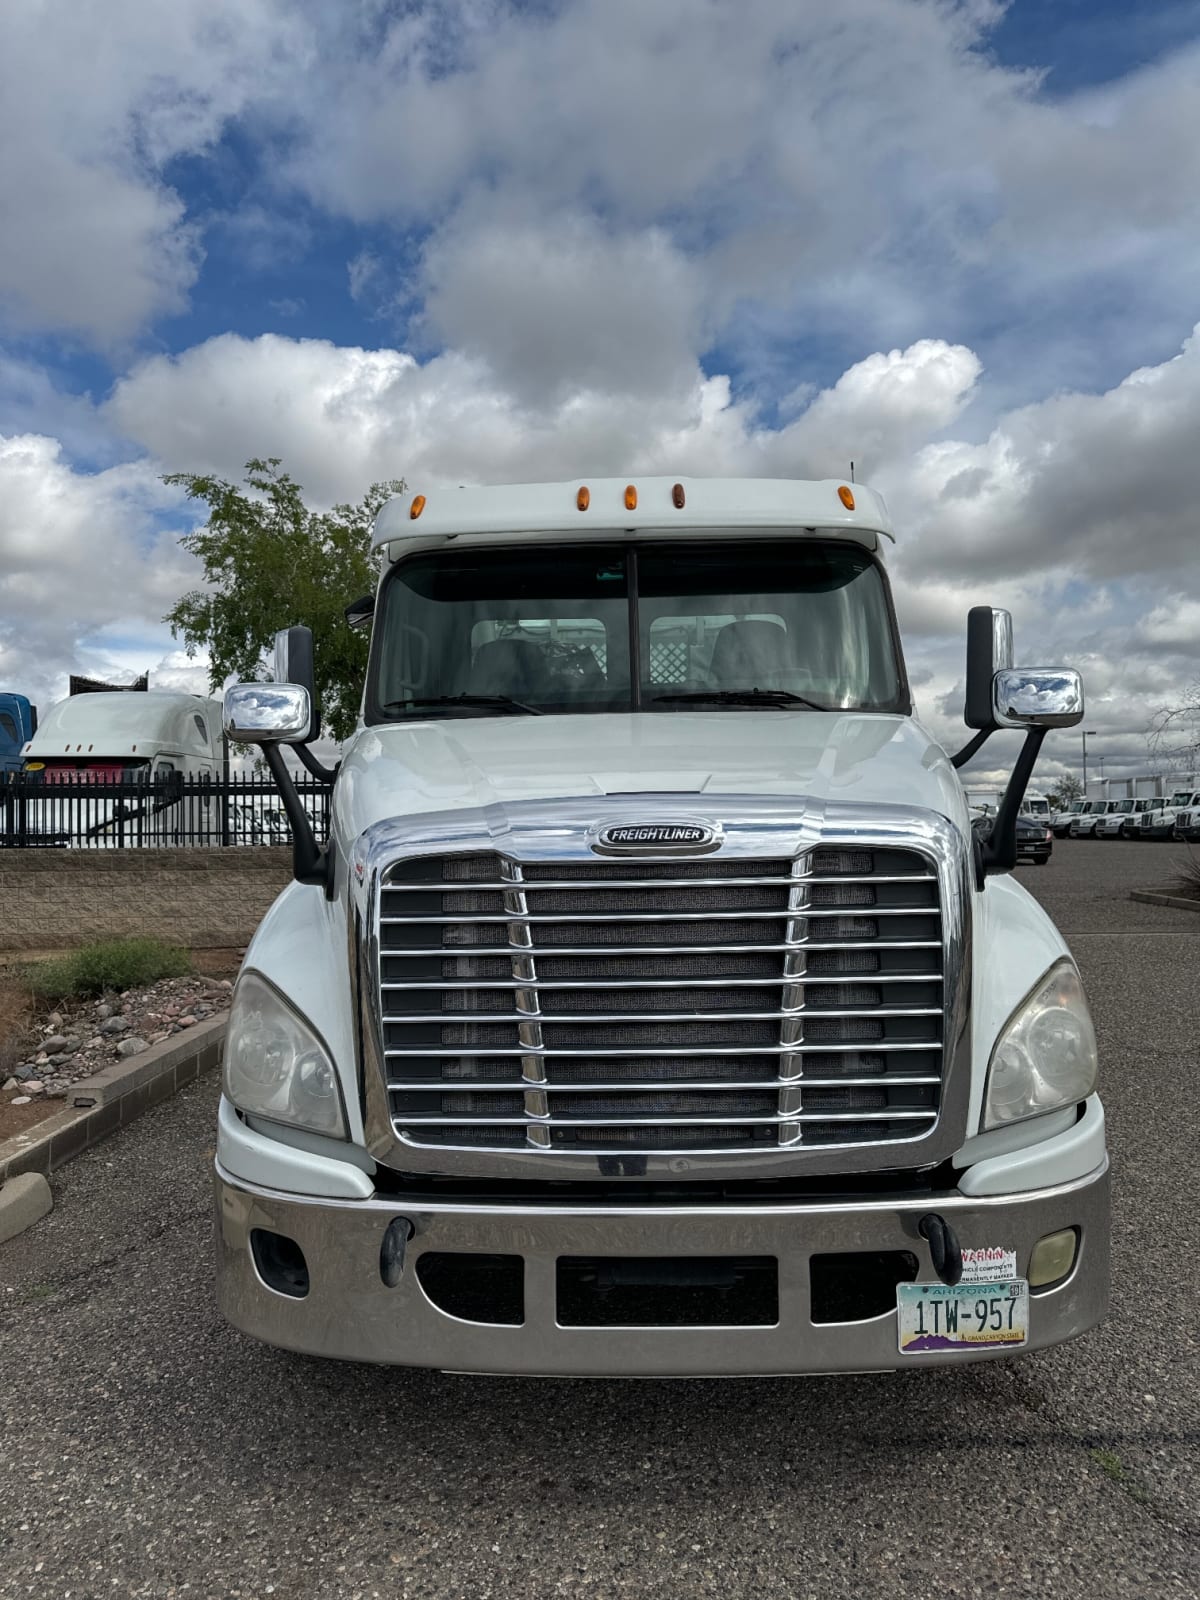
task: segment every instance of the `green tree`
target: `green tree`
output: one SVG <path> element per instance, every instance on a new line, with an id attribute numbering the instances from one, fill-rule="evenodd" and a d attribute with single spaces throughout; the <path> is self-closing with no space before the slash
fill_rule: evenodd
<path id="1" fill-rule="evenodd" d="M 1055 780 L 1053 798 L 1060 802 L 1062 809 L 1074 801 L 1083 797 L 1083 785 L 1081 780 L 1073 774 L 1067 774 Z"/>
<path id="2" fill-rule="evenodd" d="M 276 630 L 301 622 L 313 630 L 316 687 L 325 729 L 337 739 L 348 737 L 356 721 L 367 655 L 367 637 L 347 625 L 342 611 L 349 602 L 374 589 L 379 575 L 368 541 L 374 516 L 387 497 L 404 489 L 402 480 L 373 484 L 358 505 L 341 504 L 321 513 L 304 504 L 301 487 L 281 468 L 279 458 L 248 460 L 243 489 L 210 474 L 174 473 L 163 479 L 209 507 L 207 524 L 179 542 L 202 563 L 206 587 L 184 594 L 164 619 L 192 657 L 203 649 L 210 653 L 210 685 L 217 691 L 231 673 L 246 682 L 264 676 L 266 655 Z"/>

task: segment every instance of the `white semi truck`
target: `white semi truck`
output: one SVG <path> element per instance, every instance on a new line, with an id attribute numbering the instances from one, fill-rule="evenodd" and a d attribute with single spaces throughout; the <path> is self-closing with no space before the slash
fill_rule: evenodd
<path id="1" fill-rule="evenodd" d="M 23 749 L 22 776 L 28 793 L 22 804 L 25 843 L 83 842 L 113 845 L 168 844 L 180 835 L 216 827 L 217 801 L 199 800 L 189 808 L 170 792 L 169 778 L 221 778 L 223 767 L 222 707 L 219 700 L 173 691 L 76 693 L 54 705 Z"/>
<path id="2" fill-rule="evenodd" d="M 1074 1338 L 1104 1317 L 1109 1294 L 1109 1180 L 1093 1027 L 1074 959 L 1048 916 L 1011 875 L 1019 803 L 1047 728 L 1078 723 L 1084 703 L 1075 672 L 1014 668 L 1008 614 L 976 607 L 968 626 L 967 745 L 952 758 L 915 719 L 882 554 L 893 533 L 882 499 L 861 484 L 654 479 L 444 490 L 389 500 L 376 520 L 379 592 L 347 613 L 374 629 L 360 721 L 334 779 L 330 839 L 314 839 L 279 750 L 318 732 L 307 629 L 279 636 L 275 681 L 234 686 L 225 697 L 228 735 L 261 743 L 294 828 L 295 873 L 248 947 L 229 1019 L 214 1171 L 219 1302 L 233 1325 L 270 1343 L 327 1356 L 476 1372 L 640 1375 L 854 1372 L 993 1358 Z M 974 837 L 956 767 L 1001 726 L 1026 735 L 988 840 Z"/>

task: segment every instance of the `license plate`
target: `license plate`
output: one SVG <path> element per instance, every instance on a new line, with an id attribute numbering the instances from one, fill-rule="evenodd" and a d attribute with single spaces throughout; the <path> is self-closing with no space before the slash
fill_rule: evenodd
<path id="1" fill-rule="evenodd" d="M 1022 1348 L 1028 1341 L 1028 1281 L 1017 1279 L 1005 1282 L 950 1286 L 939 1284 L 901 1284 L 897 1286 L 898 1342 L 900 1354 Z"/>

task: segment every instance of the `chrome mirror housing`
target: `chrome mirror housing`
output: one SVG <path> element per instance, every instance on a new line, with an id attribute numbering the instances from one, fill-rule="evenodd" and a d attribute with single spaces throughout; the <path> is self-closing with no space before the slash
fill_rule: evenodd
<path id="1" fill-rule="evenodd" d="M 309 690 L 301 685 L 286 683 L 244 683 L 232 686 L 225 691 L 223 707 L 223 725 L 226 735 L 235 742 L 256 744 L 279 743 L 303 743 L 309 736 L 312 719 L 312 703 Z"/>
<path id="2" fill-rule="evenodd" d="M 1080 673 L 1071 669 L 1027 668 L 1009 668 L 996 672 L 993 681 L 993 709 L 996 725 L 1008 728 L 1057 728 L 1073 726 L 1082 720 L 1084 713 L 1084 697 Z"/>
<path id="3" fill-rule="evenodd" d="M 1011 614 L 1006 610 L 985 606 L 972 607 L 968 614 L 966 696 L 964 719 L 968 727 L 983 730 L 993 726 L 993 687 L 996 674 L 1012 667 L 1014 662 L 1013 627 Z"/>

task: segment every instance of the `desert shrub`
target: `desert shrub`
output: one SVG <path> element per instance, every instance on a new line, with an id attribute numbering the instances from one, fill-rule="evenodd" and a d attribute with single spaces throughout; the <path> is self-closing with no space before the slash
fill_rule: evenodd
<path id="1" fill-rule="evenodd" d="M 139 937 L 95 943 L 30 969 L 26 975 L 29 985 L 36 998 L 48 1000 L 95 996 L 108 991 L 118 992 L 186 974 L 193 968 L 186 950 L 152 937 Z"/>
<path id="2" fill-rule="evenodd" d="M 1171 886 L 1181 896 L 1200 898 L 1200 859 L 1189 849 L 1186 860 L 1179 865 Z"/>

